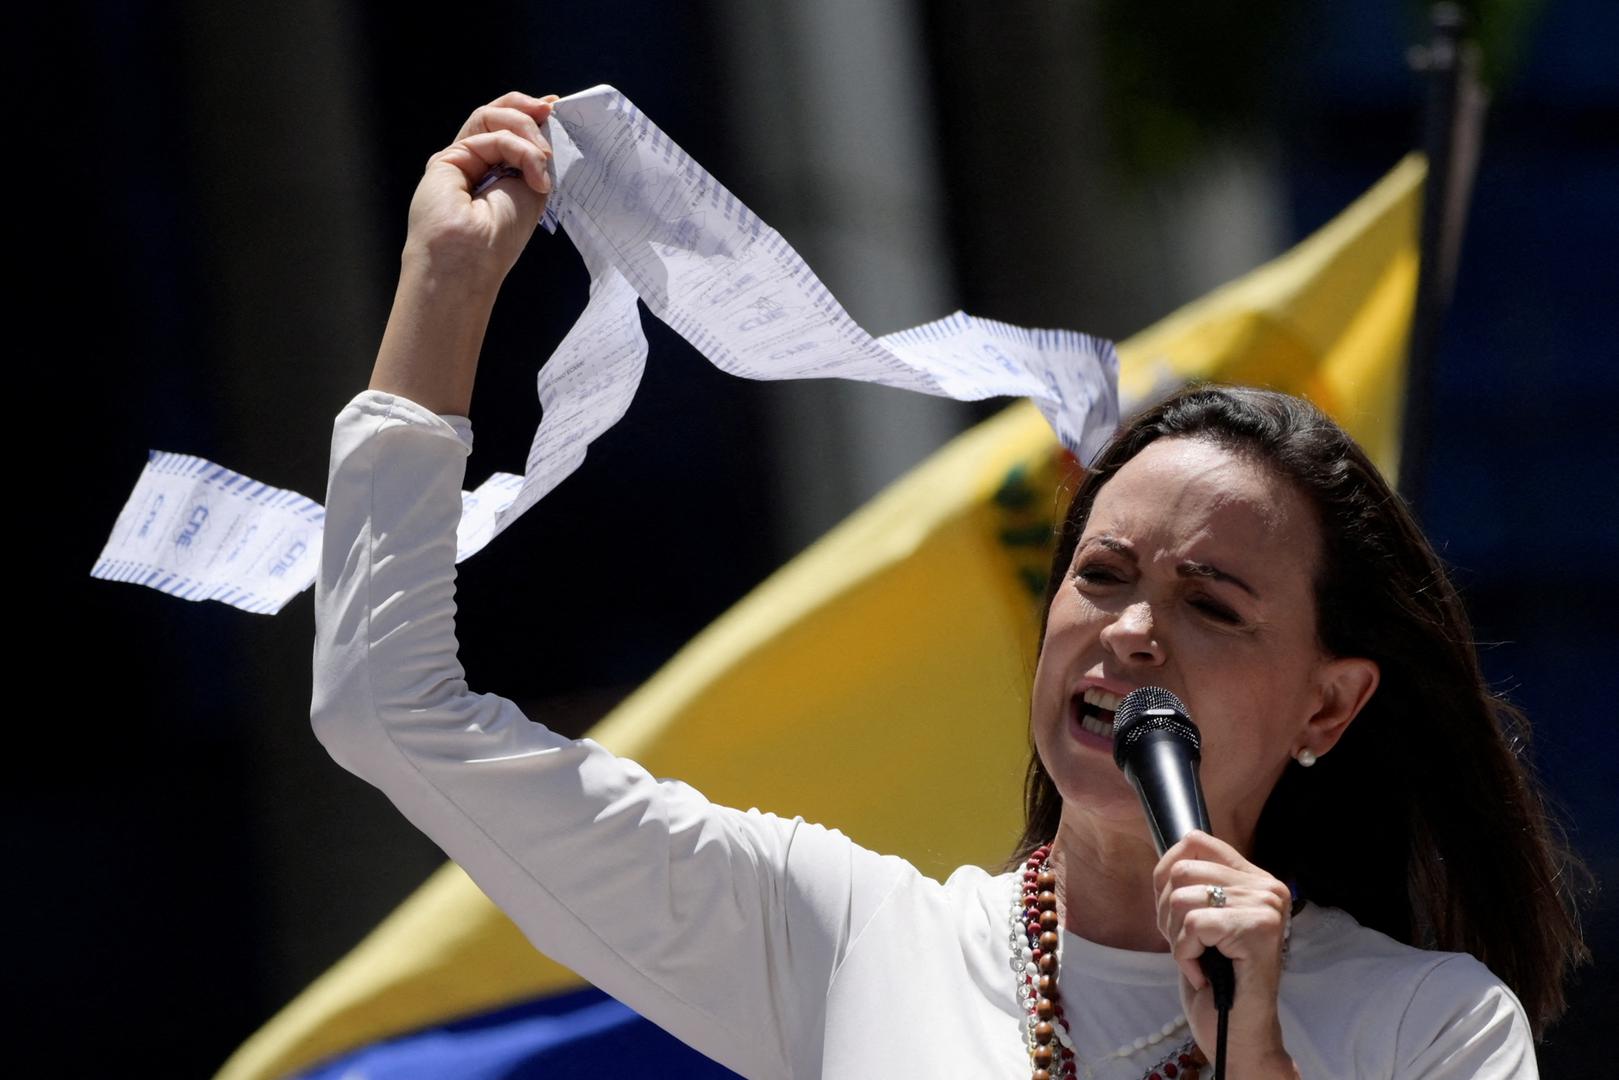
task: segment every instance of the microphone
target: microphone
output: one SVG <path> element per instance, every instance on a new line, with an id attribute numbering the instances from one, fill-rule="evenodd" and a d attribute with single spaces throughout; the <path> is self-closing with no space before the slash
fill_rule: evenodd
<path id="1" fill-rule="evenodd" d="M 1212 833 L 1198 774 L 1200 759 L 1200 736 L 1177 695 L 1160 687 L 1142 687 L 1127 694 L 1119 704 L 1114 720 L 1114 759 L 1140 796 L 1159 856 L 1194 829 Z M 1230 959 L 1211 948 L 1200 957 L 1200 965 L 1213 990 L 1216 1007 L 1222 1011 L 1229 1010 L 1234 994 L 1234 973 Z"/>
<path id="2" fill-rule="evenodd" d="M 1167 689 L 1148 686 L 1133 691 L 1125 696 L 1116 710 L 1113 733 L 1115 762 L 1134 786 L 1142 801 L 1159 856 L 1193 829 L 1212 832 L 1197 772 L 1200 761 L 1200 735 L 1179 698 Z"/>

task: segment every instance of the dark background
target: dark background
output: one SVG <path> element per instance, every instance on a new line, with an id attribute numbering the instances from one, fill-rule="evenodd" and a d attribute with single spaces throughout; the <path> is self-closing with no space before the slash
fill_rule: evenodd
<path id="1" fill-rule="evenodd" d="M 13 131 L 14 365 L 26 373 L 16 473 L 24 551 L 15 621 L 25 676 L 6 782 L 6 838 L 23 1033 L 69 1076 L 138 1070 L 199 1077 L 390 910 L 442 857 L 373 792 L 329 762 L 307 730 L 309 595 L 271 619 L 89 579 L 87 573 L 150 447 L 194 453 L 320 498 L 332 415 L 365 383 L 389 300 L 408 199 L 423 162 L 475 106 L 514 86 L 542 94 L 611 81 L 802 250 L 859 317 L 823 228 L 854 208 L 803 155 L 841 125 L 877 123 L 890 101 L 813 87 L 803 73 L 842 45 L 837 23 L 810 28 L 784 4 L 623 2 L 567 7 L 499 2 L 437 10 L 354 0 L 299 0 L 275 5 L 76 3 L 29 9 L 7 45 L 23 84 Z M 1404 50 L 1425 36 L 1418 4 L 1252 3 L 1196 13 L 1153 3 L 982 4 L 945 0 L 903 7 L 921 80 L 900 122 L 923 132 L 931 166 L 914 184 L 935 193 L 943 305 L 866 323 L 880 333 L 963 308 L 988 317 L 1123 336 L 1323 224 L 1417 143 L 1421 90 Z M 1619 8 L 1605 0 L 1481 5 L 1494 98 L 1452 312 L 1441 349 L 1424 521 L 1464 585 L 1490 677 L 1537 721 L 1534 760 L 1598 881 L 1619 882 L 1615 749 L 1619 591 L 1613 309 L 1619 297 Z M 809 448 L 781 445 L 773 418 L 807 400 L 830 432 L 847 420 L 834 403 L 721 376 L 650 320 L 652 362 L 631 417 L 597 444 L 580 474 L 461 571 L 463 659 L 477 684 L 564 711 L 580 729 L 838 514 L 806 524 L 790 507 L 823 464 Z M 537 416 L 532 373 L 581 307 L 586 277 L 565 241 L 541 236 L 509 280 L 493 321 L 473 410 L 480 440 L 469 480 L 520 465 Z M 1588 897 L 1586 923 L 1597 961 L 1574 985 L 1574 1010 L 1541 1050 L 1547 1076 L 1609 1060 L 1619 935 L 1612 902 Z M 1270 224 L 1204 244 L 1180 229 L 1206 178 L 1237 159 Z"/>

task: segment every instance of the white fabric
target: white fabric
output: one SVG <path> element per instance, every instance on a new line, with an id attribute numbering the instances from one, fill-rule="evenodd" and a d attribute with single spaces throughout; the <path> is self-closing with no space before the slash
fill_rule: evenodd
<path id="1" fill-rule="evenodd" d="M 334 429 L 324 551 L 317 584 L 312 722 L 337 761 L 378 787 L 502 907 L 536 946 L 698 1049 L 747 1077 L 864 1079 L 878 1076 L 1027 1077 L 1029 1072 L 1007 943 L 1013 878 L 965 866 L 940 885 L 896 857 L 878 855 L 819 825 L 712 805 L 686 785 L 654 778 L 591 741 L 560 738 L 501 697 L 469 691 L 457 657 L 454 596 L 456 531 L 471 430 L 465 418 L 440 417 L 403 398 L 366 390 L 340 413 Z M 1419 951 L 1359 926 L 1344 913 L 1311 906 L 1295 920 L 1292 955 L 1281 988 L 1283 1036 L 1304 1077 L 1535 1077 L 1528 1023 L 1514 996 L 1470 956 Z M 1080 1050 L 1096 1058 L 1178 1016 L 1176 969 L 1166 954 L 1112 950 L 1067 934 L 1061 981 Z M 1097 1069 L 1100 1077 L 1138 1078 L 1159 1056 L 1150 1052 Z"/>

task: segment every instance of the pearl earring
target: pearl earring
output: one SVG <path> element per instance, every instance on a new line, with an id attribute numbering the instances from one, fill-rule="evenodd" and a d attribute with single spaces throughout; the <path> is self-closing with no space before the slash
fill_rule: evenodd
<path id="1" fill-rule="evenodd" d="M 1301 766 L 1307 768 L 1311 767 L 1316 764 L 1318 757 L 1316 753 L 1307 747 L 1299 750 L 1296 755 L 1296 759 Z"/>

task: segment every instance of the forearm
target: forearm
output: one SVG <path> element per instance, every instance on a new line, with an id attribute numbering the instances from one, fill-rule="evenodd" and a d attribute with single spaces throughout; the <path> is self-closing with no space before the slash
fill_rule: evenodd
<path id="1" fill-rule="evenodd" d="M 468 416 L 478 360 L 499 282 L 487 280 L 488 275 L 446 266 L 408 249 L 401 261 L 401 273 L 391 312 L 368 387 L 403 397 L 439 414 Z"/>

